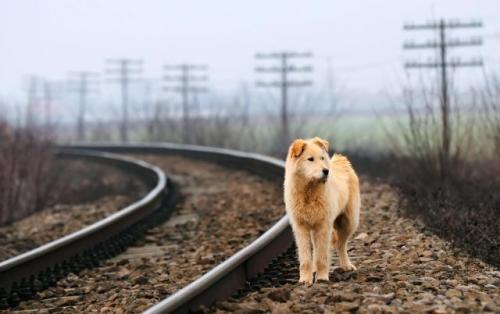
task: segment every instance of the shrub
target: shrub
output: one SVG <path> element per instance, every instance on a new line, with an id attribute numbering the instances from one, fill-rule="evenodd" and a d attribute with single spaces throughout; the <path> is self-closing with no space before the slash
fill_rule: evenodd
<path id="1" fill-rule="evenodd" d="M 5 124 L 0 124 L 0 224 L 4 224 L 23 217 L 50 204 L 54 198 L 54 187 L 57 181 L 55 176 L 51 173 L 50 168 L 53 158 L 50 149 L 50 141 L 38 134 L 35 130 L 21 129 L 11 129 Z"/>
<path id="2" fill-rule="evenodd" d="M 496 147 L 500 128 L 498 100 L 500 88 L 498 83 L 498 89 L 482 89 L 469 99 L 477 105 L 466 107 L 463 103 L 461 108 L 467 108 L 463 115 L 456 104 L 448 117 L 450 124 L 449 135 L 451 140 L 449 153 L 445 159 L 442 135 L 443 122 L 438 106 L 434 100 L 432 91 L 426 90 L 419 92 L 408 90 L 404 93 L 403 102 L 406 107 L 408 119 L 390 134 L 394 148 L 392 156 L 388 157 L 395 166 L 389 179 L 401 192 L 401 207 L 405 208 L 407 214 L 421 219 L 429 229 L 467 251 L 471 254 L 495 265 L 500 265 L 500 236 L 497 230 L 500 220 L 498 212 L 500 208 L 500 180 L 498 172 L 493 171 L 499 160 L 484 152 L 484 131 L 477 136 L 478 127 L 475 122 L 481 107 L 484 114 L 483 125 Z M 373 167 L 384 167 L 380 164 Z"/>

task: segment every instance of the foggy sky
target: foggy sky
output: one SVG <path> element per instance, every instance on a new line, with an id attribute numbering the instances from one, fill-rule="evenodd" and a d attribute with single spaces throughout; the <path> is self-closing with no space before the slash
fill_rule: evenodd
<path id="1" fill-rule="evenodd" d="M 199 1 L 185 0 L 181 1 L 81 0 L 1 0 L 0 5 L 0 99 L 23 99 L 26 87 L 22 80 L 30 73 L 56 80 L 66 79 L 69 70 L 81 70 L 104 71 L 106 58 L 121 57 L 145 59 L 144 76 L 152 79 L 161 77 L 161 64 L 187 61 L 210 65 L 210 87 L 215 90 L 230 92 L 235 90 L 244 79 L 252 85 L 256 77 L 253 70 L 257 64 L 254 53 L 281 50 L 314 51 L 315 83 L 321 85 L 325 75 L 327 58 L 331 59 L 335 81 L 351 94 L 369 94 L 391 90 L 401 77 L 403 61 L 407 59 L 426 60 L 432 53 L 403 52 L 401 47 L 404 40 L 432 38 L 432 33 L 413 34 L 403 32 L 402 26 L 406 21 L 425 22 L 435 17 L 483 19 L 484 29 L 456 32 L 457 35 L 484 35 L 484 47 L 460 50 L 460 55 L 483 56 L 487 67 L 500 69 L 500 0 L 391 0 L 309 1 L 239 1 L 221 0 Z"/>

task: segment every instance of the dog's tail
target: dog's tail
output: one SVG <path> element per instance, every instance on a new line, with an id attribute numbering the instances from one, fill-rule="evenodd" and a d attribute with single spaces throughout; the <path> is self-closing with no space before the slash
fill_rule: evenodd
<path id="1" fill-rule="evenodd" d="M 360 205 L 360 200 L 359 181 L 358 177 L 349 160 L 344 156 L 340 154 L 334 154 L 331 160 L 331 164 L 332 170 L 335 176 L 346 183 L 349 190 L 349 198 L 348 203 L 347 210 L 352 210 L 355 208 L 359 209 Z M 353 221 L 351 221 L 355 230 L 359 222 L 359 218 L 358 215 L 353 215 Z"/>

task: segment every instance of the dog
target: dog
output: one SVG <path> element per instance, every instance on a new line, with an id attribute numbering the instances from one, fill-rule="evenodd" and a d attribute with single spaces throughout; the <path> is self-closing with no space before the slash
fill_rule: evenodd
<path id="1" fill-rule="evenodd" d="M 361 202 L 358 178 L 348 159 L 340 154 L 334 154 L 330 160 L 328 152 L 329 142 L 318 137 L 306 140 L 297 139 L 290 146 L 286 161 L 284 185 L 284 198 L 286 209 L 293 231 L 297 247 L 300 266 L 300 275 L 299 282 L 311 285 L 316 272 L 316 280 L 328 281 L 332 246 L 336 248 L 339 256 L 339 266 L 346 271 L 352 271 L 357 269 L 350 261 L 347 251 L 347 242 L 358 226 Z"/>

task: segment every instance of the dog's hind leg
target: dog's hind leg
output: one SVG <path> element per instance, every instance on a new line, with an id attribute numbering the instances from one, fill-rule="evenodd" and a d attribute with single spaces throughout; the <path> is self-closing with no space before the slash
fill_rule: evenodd
<path id="1" fill-rule="evenodd" d="M 334 227 L 336 232 L 336 246 L 339 257 L 339 261 L 340 267 L 344 270 L 349 271 L 356 270 L 356 268 L 351 262 L 348 255 L 347 250 L 347 244 L 350 237 L 353 234 L 357 227 L 354 222 L 347 218 L 346 214 L 342 214 L 337 217 L 334 223 Z"/>
<path id="2" fill-rule="evenodd" d="M 319 228 L 313 231 L 313 235 L 312 237 L 314 245 L 314 256 L 313 261 L 316 272 L 316 280 L 329 280 L 329 272 L 331 256 L 330 247 L 330 238 L 332 231 L 332 226 L 327 223 L 323 223 Z"/>
<path id="3" fill-rule="evenodd" d="M 297 247 L 300 267 L 300 275 L 299 282 L 309 284 L 313 283 L 311 242 L 310 232 L 306 227 L 296 224 L 293 229 Z"/>
<path id="4" fill-rule="evenodd" d="M 315 246 L 314 236 L 312 231 L 310 232 L 312 247 L 312 255 L 313 253 L 312 261 L 313 259 L 312 266 L 312 271 L 314 276 L 314 273 L 317 273 L 316 264 L 316 262 L 315 262 L 317 258 L 316 253 L 317 255 L 317 248 Z"/>
<path id="5" fill-rule="evenodd" d="M 331 240 L 332 246 L 333 248 L 337 248 L 338 242 L 338 236 L 336 231 L 335 228 L 332 228 L 332 236 Z"/>

